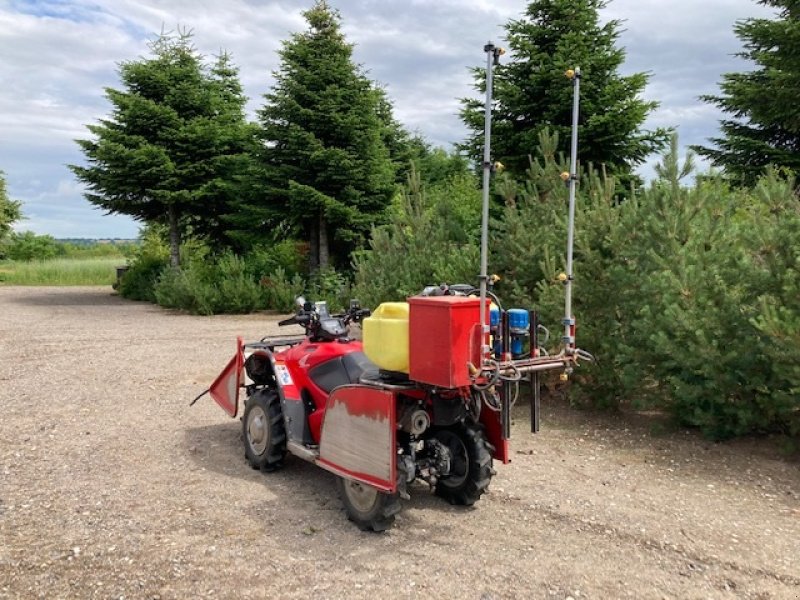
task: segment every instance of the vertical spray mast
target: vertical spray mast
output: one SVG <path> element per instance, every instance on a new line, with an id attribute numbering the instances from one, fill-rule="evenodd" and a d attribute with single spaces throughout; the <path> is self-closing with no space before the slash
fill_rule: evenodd
<path id="1" fill-rule="evenodd" d="M 482 345 L 481 358 L 487 359 L 490 352 L 490 347 L 486 342 L 489 331 L 489 326 L 486 322 L 487 272 L 488 268 L 488 229 L 490 184 L 491 174 L 495 167 L 491 162 L 490 152 L 493 79 L 493 67 L 499 65 L 499 58 L 505 51 L 501 48 L 495 46 L 491 41 L 483 47 L 487 57 L 486 76 L 485 125 L 484 141 L 482 199 L 481 243 L 480 286 L 480 326 Z"/>
<path id="2" fill-rule="evenodd" d="M 565 291 L 565 313 L 563 321 L 564 329 L 564 335 L 562 339 L 565 347 L 565 351 L 568 355 L 574 353 L 576 348 L 575 335 L 575 319 L 572 313 L 572 284 L 574 279 L 573 270 L 573 258 L 575 215 L 576 189 L 578 177 L 577 172 L 578 119 L 579 113 L 580 87 L 581 72 L 579 66 L 575 70 L 569 69 L 564 75 L 573 82 L 573 107 L 570 157 L 570 171 L 561 175 L 569 184 L 569 206 L 566 275 L 564 279 Z"/>

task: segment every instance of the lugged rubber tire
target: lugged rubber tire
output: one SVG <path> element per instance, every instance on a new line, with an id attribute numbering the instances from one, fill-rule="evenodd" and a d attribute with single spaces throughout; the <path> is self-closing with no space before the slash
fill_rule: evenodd
<path id="1" fill-rule="evenodd" d="M 273 389 L 266 388 L 255 391 L 246 401 L 244 414 L 242 419 L 245 450 L 245 457 L 253 469 L 269 472 L 281 467 L 286 454 L 286 434 L 280 402 L 277 392 Z"/>
<path id="2" fill-rule="evenodd" d="M 481 428 L 477 425 L 462 422 L 454 425 L 437 429 L 433 433 L 434 437 L 450 449 L 451 455 L 451 474 L 438 480 L 435 487 L 435 493 L 449 502 L 456 505 L 471 506 L 476 503 L 487 489 L 494 473 L 492 466 L 492 459 L 488 444 Z"/>
<path id="3" fill-rule="evenodd" d="M 393 525 L 396 515 L 401 509 L 398 493 L 387 494 L 369 486 L 339 476 L 337 482 L 340 496 L 348 518 L 358 526 L 361 530 L 379 532 L 385 531 Z"/>

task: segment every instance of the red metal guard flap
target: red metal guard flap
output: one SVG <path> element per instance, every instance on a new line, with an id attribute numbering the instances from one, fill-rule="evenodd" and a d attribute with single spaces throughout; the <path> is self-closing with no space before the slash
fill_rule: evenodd
<path id="1" fill-rule="evenodd" d="M 319 465 L 335 474 L 368 484 L 381 490 L 392 493 L 396 490 L 397 481 L 396 458 L 396 399 L 393 392 L 360 385 L 347 385 L 336 388 L 328 398 L 321 433 Z"/>
<path id="2" fill-rule="evenodd" d="M 487 439 L 494 447 L 493 458 L 500 461 L 504 464 L 508 464 L 511 460 L 508 440 L 502 438 L 502 425 L 499 413 L 485 409 L 481 411 L 480 420 L 484 426 Z"/>
<path id="3" fill-rule="evenodd" d="M 232 417 L 236 417 L 238 410 L 238 400 L 239 390 L 242 379 L 242 373 L 244 361 L 243 350 L 243 341 L 241 337 L 237 337 L 237 350 L 236 354 L 229 362 L 210 387 L 210 394 L 216 403 L 228 414 Z"/>

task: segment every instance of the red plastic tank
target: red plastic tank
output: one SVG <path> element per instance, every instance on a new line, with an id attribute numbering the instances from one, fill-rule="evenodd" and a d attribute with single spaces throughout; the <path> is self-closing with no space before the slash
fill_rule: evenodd
<path id="1" fill-rule="evenodd" d="M 455 388 L 470 385 L 469 364 L 480 365 L 480 299 L 473 297 L 451 296 L 409 298 L 409 376 L 411 380 L 444 388 Z"/>

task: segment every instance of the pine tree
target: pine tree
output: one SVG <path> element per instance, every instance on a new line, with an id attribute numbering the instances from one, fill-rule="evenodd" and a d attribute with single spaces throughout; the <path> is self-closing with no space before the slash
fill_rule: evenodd
<path id="1" fill-rule="evenodd" d="M 572 87 L 564 77 L 565 70 L 580 67 L 582 74 L 579 161 L 605 167 L 622 180 L 650 154 L 664 147 L 669 131 L 660 128 L 653 131 L 642 130 L 642 125 L 649 113 L 658 106 L 656 102 L 642 100 L 640 96 L 649 78 L 645 72 L 622 76 L 618 72 L 626 53 L 616 46 L 620 23 L 614 20 L 601 24 L 598 12 L 607 4 L 604 0 L 535 0 L 529 3 L 523 17 L 505 24 L 511 57 L 496 69 L 494 93 L 495 103 L 492 143 L 494 157 L 502 162 L 514 176 L 522 176 L 529 165 L 529 155 L 535 155 L 540 133 L 546 128 L 560 137 L 560 152 L 568 154 L 572 108 Z M 476 161 L 482 156 L 484 101 L 465 99 L 461 117 L 473 132 L 464 147 Z M 477 90 L 485 91 L 485 72 L 482 67 L 474 69 Z"/>
<path id="2" fill-rule="evenodd" d="M 767 174 L 760 179 L 746 208 L 749 218 L 742 228 L 749 252 L 749 262 L 740 269 L 753 297 L 757 297 L 757 301 L 748 303 L 758 309 L 751 322 L 764 337 L 763 349 L 770 368 L 766 397 L 759 410 L 782 425 L 783 431 L 796 437 L 796 441 L 800 443 L 800 204 L 797 200 L 797 179 L 793 177 L 784 178 L 772 169 L 768 169 Z"/>
<path id="3" fill-rule="evenodd" d="M 748 19 L 736 24 L 735 33 L 744 42 L 744 50 L 738 55 L 756 63 L 756 69 L 750 72 L 725 74 L 720 85 L 722 94 L 702 96 L 704 100 L 717 106 L 731 117 L 720 121 L 722 137 L 711 138 L 714 147 L 694 147 L 699 154 L 708 158 L 738 182 L 751 186 L 768 165 L 791 168 L 794 172 L 800 172 L 800 111 L 796 98 L 800 92 L 800 51 L 797 41 L 800 36 L 800 7 L 797 2 L 786 0 L 760 0 L 760 4 L 780 9 L 777 19 Z"/>
<path id="4" fill-rule="evenodd" d="M 273 90 L 265 95 L 266 103 L 259 113 L 263 143 L 262 157 L 267 184 L 261 201 L 250 206 L 255 219 L 266 222 L 277 213 L 285 215 L 288 223 L 299 228 L 310 244 L 310 268 L 324 267 L 331 263 L 347 264 L 351 251 L 364 241 L 373 223 L 382 221 L 385 208 L 393 193 L 395 172 L 386 143 L 387 130 L 386 101 L 382 91 L 376 89 L 352 61 L 352 50 L 340 30 L 340 16 L 324 1 L 319 1 L 304 14 L 310 28 L 285 42 L 280 54 L 282 60 Z"/>
<path id="5" fill-rule="evenodd" d="M 232 169 L 248 150 L 241 109 L 243 101 L 227 57 L 223 55 L 211 75 L 192 44 L 190 32 L 163 34 L 151 44 L 152 57 L 122 64 L 119 71 L 124 90 L 106 88 L 106 95 L 114 108 L 110 117 L 87 127 L 95 138 L 78 141 L 89 166 L 72 165 L 71 169 L 88 187 L 87 200 L 111 213 L 125 214 L 143 222 L 168 224 L 170 240 L 170 259 L 173 266 L 180 265 L 179 250 L 182 232 L 190 226 L 207 235 L 220 236 L 218 220 L 231 182 L 236 180 Z"/>
<path id="6" fill-rule="evenodd" d="M 426 185 L 412 162 L 403 193 L 394 200 L 388 223 L 373 229 L 368 248 L 354 254 L 354 292 L 365 305 L 373 307 L 384 301 L 395 301 L 418 293 L 427 285 L 444 283 L 461 283 L 473 281 L 479 258 L 479 244 L 476 234 L 480 217 L 480 192 L 475 188 L 473 175 L 462 173 L 436 185 Z"/>

